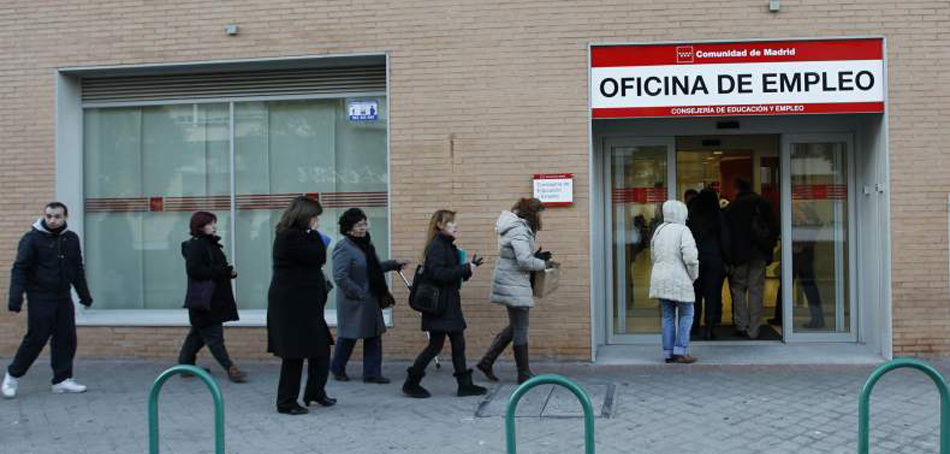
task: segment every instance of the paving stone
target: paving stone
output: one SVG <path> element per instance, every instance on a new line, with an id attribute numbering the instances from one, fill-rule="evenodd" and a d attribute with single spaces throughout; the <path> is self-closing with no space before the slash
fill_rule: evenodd
<path id="1" fill-rule="evenodd" d="M 658 454 L 688 452 L 741 454 L 762 453 L 852 453 L 856 451 L 858 395 L 872 368 L 860 366 L 837 367 L 657 366 L 624 367 L 537 363 L 536 372 L 556 371 L 584 386 L 599 411 L 605 384 L 616 384 L 612 417 L 595 419 L 597 452 L 601 454 Z M 515 386 L 509 382 L 496 385 L 497 397 L 486 407 L 494 417 L 474 417 L 484 399 L 455 397 L 456 383 L 450 371 L 430 367 L 423 384 L 434 396 L 423 400 L 405 398 L 400 391 L 406 363 L 387 362 L 384 370 L 394 383 L 387 385 L 329 382 L 328 393 L 340 401 L 332 408 L 312 407 L 310 414 L 296 417 L 276 414 L 274 401 L 279 364 L 272 362 L 242 364 L 252 379 L 248 384 L 230 384 L 218 367 L 212 370 L 225 398 L 227 453 L 232 454 L 281 452 L 369 454 L 422 452 L 464 454 L 505 452 L 503 408 Z M 146 418 L 147 395 L 153 379 L 169 365 L 155 362 L 82 360 L 76 363 L 77 380 L 91 386 L 89 392 L 79 395 L 52 395 L 49 390 L 49 364 L 40 361 L 21 382 L 21 393 L 15 400 L 0 400 L 0 454 L 123 453 L 146 452 L 148 444 Z M 939 401 L 932 382 L 920 374 L 897 371 L 882 378 L 871 399 L 871 451 L 910 454 L 937 452 Z M 519 453 L 583 453 L 583 431 L 578 404 L 567 390 L 547 386 L 534 389 L 520 404 L 517 430 Z M 210 395 L 198 380 L 169 379 L 159 399 L 162 453 L 213 453 L 213 415 Z M 501 373 L 511 372 L 511 364 L 501 364 Z M 538 417 L 543 415 L 574 416 L 570 418 Z"/>
<path id="2" fill-rule="evenodd" d="M 515 412 L 516 417 L 540 417 L 543 410 L 554 389 L 554 385 L 541 385 L 531 389 L 521 397 Z M 476 414 L 480 417 L 484 417 L 505 416 L 509 399 L 513 392 L 517 389 L 517 385 L 509 384 L 500 384 L 493 391 L 487 395 Z"/>

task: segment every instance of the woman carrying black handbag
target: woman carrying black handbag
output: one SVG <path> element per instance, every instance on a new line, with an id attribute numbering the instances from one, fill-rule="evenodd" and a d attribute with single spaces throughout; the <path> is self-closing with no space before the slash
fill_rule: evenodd
<path id="1" fill-rule="evenodd" d="M 426 398 L 432 395 L 420 385 L 428 365 L 442 349 L 446 336 L 450 339 L 452 347 L 452 359 L 458 386 L 457 395 L 461 397 L 486 394 L 487 390 L 472 383 L 472 370 L 466 367 L 464 331 L 466 325 L 461 306 L 460 288 L 462 281 L 467 281 L 472 275 L 474 270 L 483 262 L 474 253 L 469 263 L 461 263 L 459 251 L 454 244 L 458 229 L 455 220 L 455 212 L 447 210 L 438 210 L 433 214 L 429 224 L 423 258 L 424 278 L 427 282 L 438 288 L 439 306 L 443 309 L 439 314 L 423 312 L 422 317 L 422 330 L 430 333 L 429 343 L 416 359 L 414 363 L 407 371 L 407 377 L 402 389 L 407 396 L 417 398 Z"/>
<path id="2" fill-rule="evenodd" d="M 237 383 L 246 382 L 246 374 L 232 363 L 224 343 L 223 323 L 239 319 L 230 281 L 236 277 L 237 273 L 227 262 L 220 239 L 216 234 L 216 216 L 210 212 L 200 211 L 191 216 L 190 227 L 192 238 L 182 243 L 182 254 L 185 258 L 188 281 L 186 300 L 191 328 L 181 348 L 178 360 L 178 364 L 195 365 L 197 352 L 206 344 L 213 356 L 226 371 L 230 380 Z"/>

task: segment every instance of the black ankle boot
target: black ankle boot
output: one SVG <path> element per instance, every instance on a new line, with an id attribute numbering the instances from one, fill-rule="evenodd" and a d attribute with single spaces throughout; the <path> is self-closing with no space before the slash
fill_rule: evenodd
<path id="1" fill-rule="evenodd" d="M 416 372 L 410 367 L 407 371 L 407 377 L 402 387 L 402 391 L 408 396 L 414 398 L 428 398 L 432 396 L 427 390 L 420 385 L 420 383 L 425 374 L 424 372 Z"/>
<path id="2" fill-rule="evenodd" d="M 518 375 L 518 383 L 521 384 L 535 376 L 530 370 L 529 359 L 529 352 L 527 343 L 522 345 L 515 345 L 513 349 L 517 367 Z"/>
<path id="3" fill-rule="evenodd" d="M 803 325 L 804 328 L 809 329 L 817 329 L 824 328 L 825 325 L 823 315 L 822 307 L 820 306 L 811 304 L 811 301 L 809 301 L 809 309 L 811 320 L 807 323 Z"/>
<path id="4" fill-rule="evenodd" d="M 487 393 L 487 389 L 483 387 L 473 384 L 472 379 L 472 370 L 470 369 L 464 372 L 454 374 L 458 383 L 458 388 L 457 395 L 460 397 L 483 395 Z"/>
<path id="5" fill-rule="evenodd" d="M 714 340 L 716 337 L 714 331 L 714 326 L 708 325 L 707 325 L 703 327 L 703 340 Z"/>

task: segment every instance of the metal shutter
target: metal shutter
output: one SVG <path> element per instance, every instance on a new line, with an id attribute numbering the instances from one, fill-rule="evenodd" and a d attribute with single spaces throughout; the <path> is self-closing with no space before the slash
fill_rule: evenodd
<path id="1" fill-rule="evenodd" d="M 215 98 L 321 95 L 386 92 L 386 74 L 385 65 L 360 66 L 324 68 L 244 71 L 169 75 L 146 75 L 103 77 L 83 77 L 81 81 L 83 103 L 144 102 Z"/>

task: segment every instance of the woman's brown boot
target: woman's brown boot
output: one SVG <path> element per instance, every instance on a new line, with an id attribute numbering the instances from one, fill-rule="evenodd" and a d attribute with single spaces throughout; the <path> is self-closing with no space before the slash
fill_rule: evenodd
<path id="1" fill-rule="evenodd" d="M 233 364 L 228 370 L 228 376 L 229 380 L 235 383 L 245 383 L 247 380 L 247 374 L 239 369 Z"/>
<path id="2" fill-rule="evenodd" d="M 514 345 L 513 349 L 516 362 L 517 369 L 518 383 L 521 384 L 535 376 L 530 369 L 529 360 L 529 348 L 527 344 L 522 345 Z"/>

